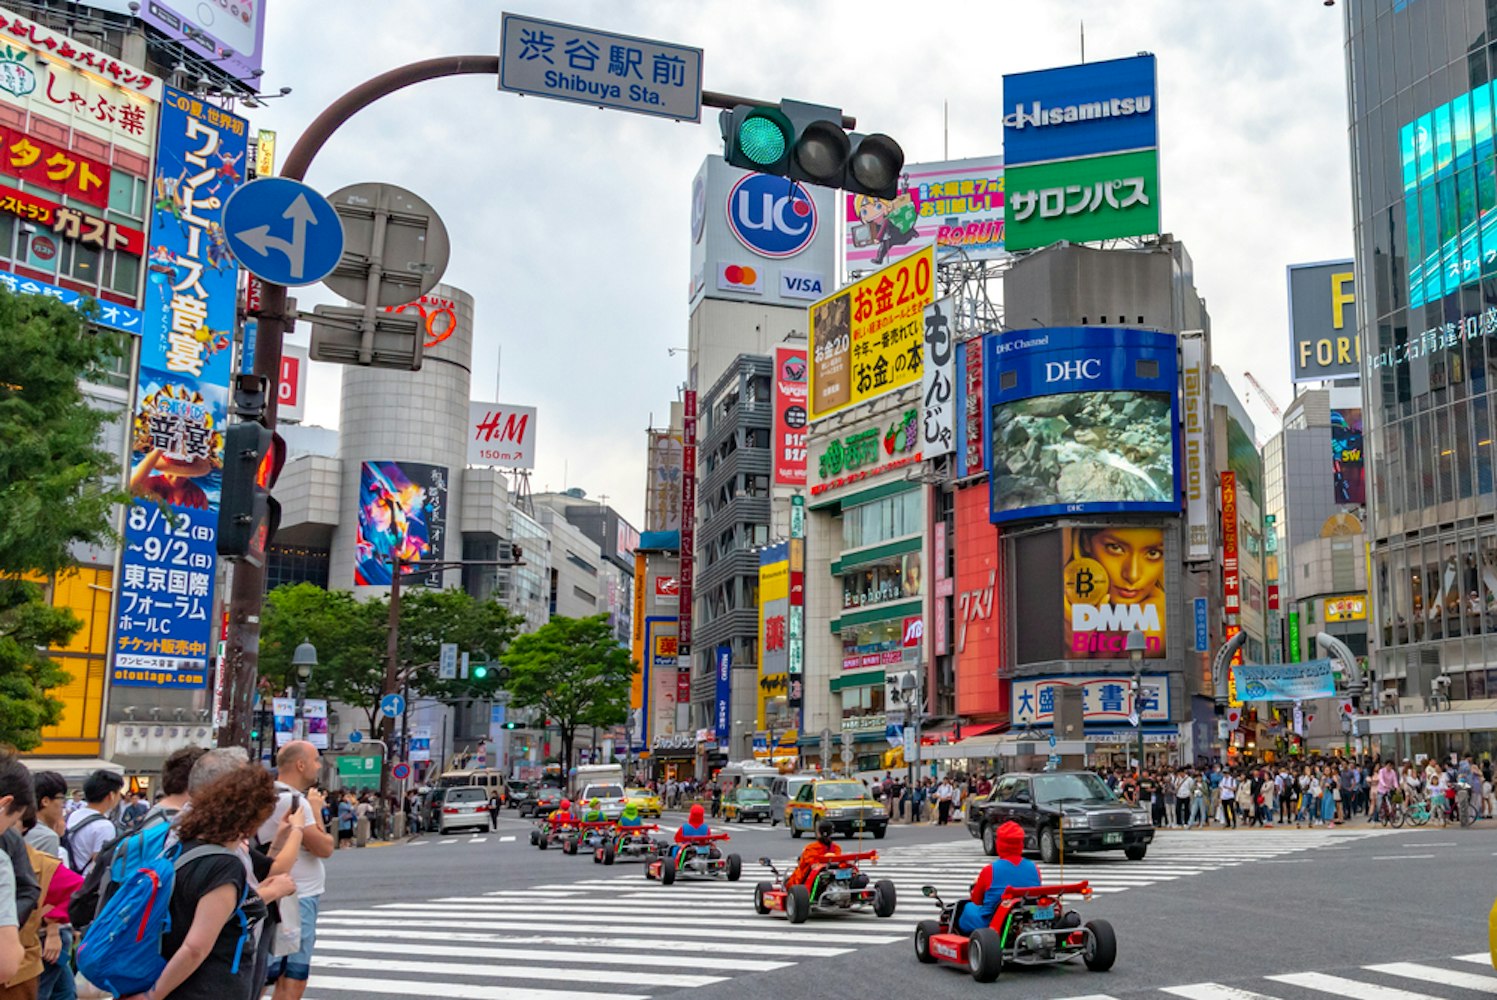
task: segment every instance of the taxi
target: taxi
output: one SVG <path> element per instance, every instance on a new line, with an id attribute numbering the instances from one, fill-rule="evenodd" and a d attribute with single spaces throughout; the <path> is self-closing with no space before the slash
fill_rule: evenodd
<path id="1" fill-rule="evenodd" d="M 888 825 L 888 816 L 882 804 L 873 798 L 867 787 L 859 781 L 845 778 L 813 779 L 802 784 L 785 808 L 784 820 L 794 839 L 808 833 L 813 834 L 819 821 L 825 819 L 831 823 L 835 833 L 850 837 L 871 833 L 875 839 L 884 839 Z"/>
<path id="2" fill-rule="evenodd" d="M 632 787 L 625 789 L 625 797 L 627 802 L 635 805 L 642 816 L 653 818 L 660 818 L 662 814 L 662 804 L 659 797 L 647 788 Z"/>

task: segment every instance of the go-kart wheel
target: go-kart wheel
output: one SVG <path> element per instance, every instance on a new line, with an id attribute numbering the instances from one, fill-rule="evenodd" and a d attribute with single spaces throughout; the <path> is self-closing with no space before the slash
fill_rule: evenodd
<path id="1" fill-rule="evenodd" d="M 737 853 L 727 855 L 726 861 L 726 876 L 729 881 L 735 882 L 741 878 L 742 864 L 741 858 Z"/>
<path id="2" fill-rule="evenodd" d="M 922 920 L 917 925 L 914 938 L 915 953 L 918 961 L 927 964 L 932 964 L 936 962 L 936 958 L 931 954 L 929 945 L 931 936 L 942 932 L 940 922 L 933 920 Z"/>
<path id="3" fill-rule="evenodd" d="M 774 887 L 771 882 L 760 882 L 755 886 L 754 901 L 755 912 L 760 915 L 764 915 L 770 913 L 770 907 L 766 904 L 764 899 L 765 893 Z"/>
<path id="4" fill-rule="evenodd" d="M 539 834 L 535 845 L 541 850 L 547 850 L 549 845 L 548 842 L 548 838 Z"/>
<path id="5" fill-rule="evenodd" d="M 1001 938 L 998 933 L 989 927 L 981 927 L 969 936 L 968 953 L 969 970 L 975 982 L 987 983 L 995 981 L 1001 973 L 1003 961 Z"/>
<path id="6" fill-rule="evenodd" d="M 982 824 L 980 836 L 983 852 L 989 856 L 997 856 L 996 832 L 996 828 L 991 824 Z"/>
<path id="7" fill-rule="evenodd" d="M 578 848 L 578 842 L 576 839 L 567 841 L 564 845 L 564 853 L 571 855 L 576 855 Z"/>
<path id="8" fill-rule="evenodd" d="M 1055 829 L 1047 828 L 1041 831 L 1039 839 L 1039 847 L 1042 864 L 1053 865 L 1057 863 L 1059 858 L 1059 844 Z"/>
<path id="9" fill-rule="evenodd" d="M 894 914 L 896 906 L 896 894 L 895 885 L 892 880 L 884 879 L 875 883 L 874 891 L 873 909 L 876 916 L 880 918 L 887 918 Z"/>
<path id="10" fill-rule="evenodd" d="M 614 864 L 616 859 L 616 851 L 614 845 L 610 844 L 603 848 L 602 853 L 602 863 L 606 866 L 610 866 Z"/>
<path id="11" fill-rule="evenodd" d="M 592 853 L 592 859 L 595 864 L 602 864 L 601 849 L 595 849 Z"/>
<path id="12" fill-rule="evenodd" d="M 1139 861 L 1143 860 L 1147 852 L 1147 845 L 1138 845 L 1125 848 L 1125 857 L 1131 861 Z"/>
<path id="13" fill-rule="evenodd" d="M 663 885 L 671 885 L 675 880 L 677 872 L 677 868 L 675 860 L 667 857 L 662 863 L 660 877 Z"/>
<path id="14" fill-rule="evenodd" d="M 1085 926 L 1090 932 L 1083 953 L 1083 960 L 1090 971 L 1103 972 L 1108 970 L 1113 966 L 1116 956 L 1116 940 L 1114 931 L 1110 923 L 1102 918 L 1086 922 Z"/>
<path id="15" fill-rule="evenodd" d="M 786 911 L 788 919 L 791 924 L 802 924 L 808 918 L 810 911 L 810 893 L 805 885 L 797 885 L 788 887 L 786 899 Z"/>
<path id="16" fill-rule="evenodd" d="M 531 830 L 530 833 L 529 841 L 532 846 L 537 845 L 539 840 L 539 831 L 535 830 Z"/>

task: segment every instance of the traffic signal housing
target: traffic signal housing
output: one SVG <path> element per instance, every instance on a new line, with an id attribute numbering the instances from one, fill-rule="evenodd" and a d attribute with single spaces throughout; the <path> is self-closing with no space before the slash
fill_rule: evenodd
<path id="1" fill-rule="evenodd" d="M 742 104 L 719 114 L 726 161 L 735 167 L 890 200 L 897 196 L 905 155 L 897 142 L 887 135 L 851 133 L 843 129 L 840 109 L 783 99 L 778 106 Z"/>
<path id="2" fill-rule="evenodd" d="M 224 432 L 224 459 L 217 536 L 217 553 L 222 557 L 241 560 L 255 567 L 263 566 L 266 551 L 279 524 L 281 507 L 271 494 L 285 461 L 285 443 L 281 436 L 257 421 L 230 425 Z"/>

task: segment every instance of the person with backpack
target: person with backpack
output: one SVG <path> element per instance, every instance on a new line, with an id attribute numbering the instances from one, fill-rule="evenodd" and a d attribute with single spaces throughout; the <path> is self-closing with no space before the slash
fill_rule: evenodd
<path id="1" fill-rule="evenodd" d="M 100 769 L 94 772 L 84 781 L 83 790 L 86 805 L 68 817 L 62 843 L 71 868 L 86 878 L 91 872 L 95 856 L 104 845 L 117 837 L 117 830 L 108 816 L 120 802 L 124 779 L 120 774 Z"/>
<path id="2" fill-rule="evenodd" d="M 306 990 L 316 938 L 317 920 L 326 879 L 324 860 L 333 853 L 335 841 L 318 820 L 324 801 L 316 786 L 321 770 L 319 751 L 308 741 L 294 741 L 281 748 L 276 758 L 278 777 L 277 788 L 279 795 L 274 815 L 261 824 L 259 835 L 261 842 L 275 839 L 280 821 L 287 813 L 300 811 L 301 844 L 291 871 L 297 898 L 301 945 L 296 951 L 272 962 L 269 975 L 275 979 L 274 1000 L 300 1000 Z"/>
<path id="3" fill-rule="evenodd" d="M 0 750 L 0 832 L 7 836 L 16 833 L 16 843 L 20 844 L 26 873 L 36 894 L 29 896 L 30 905 L 25 907 L 26 915 L 21 917 L 22 888 L 18 879 L 19 872 L 13 856 L 7 849 L 5 857 L 0 857 L 0 981 L 7 981 L 18 974 L 25 956 L 20 936 L 20 928 L 28 919 L 39 901 L 40 890 L 25 854 L 25 846 L 16 829 L 26 813 L 35 803 L 33 781 L 30 773 L 17 757 L 7 751 Z"/>

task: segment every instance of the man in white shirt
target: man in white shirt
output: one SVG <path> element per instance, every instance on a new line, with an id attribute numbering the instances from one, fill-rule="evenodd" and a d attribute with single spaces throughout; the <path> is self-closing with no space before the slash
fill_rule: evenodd
<path id="1" fill-rule="evenodd" d="M 100 769 L 91 774 L 83 783 L 84 807 L 73 812 L 67 819 L 65 836 L 69 855 L 69 867 L 87 878 L 98 850 L 116 837 L 116 828 L 108 816 L 120 802 L 124 779 L 120 774 Z"/>
<path id="2" fill-rule="evenodd" d="M 276 977 L 273 1000 L 301 1000 L 306 989 L 316 937 L 316 927 L 321 897 L 325 888 L 325 869 L 323 860 L 332 854 L 335 844 L 333 837 L 320 825 L 324 797 L 315 789 L 320 773 L 319 752 L 310 742 L 294 741 L 281 748 L 277 756 L 278 782 L 278 802 L 271 816 L 256 834 L 261 843 L 272 843 L 282 818 L 295 806 L 302 812 L 302 846 L 291 871 L 300 908 L 302 944 L 298 952 L 271 962 L 270 973 Z"/>

